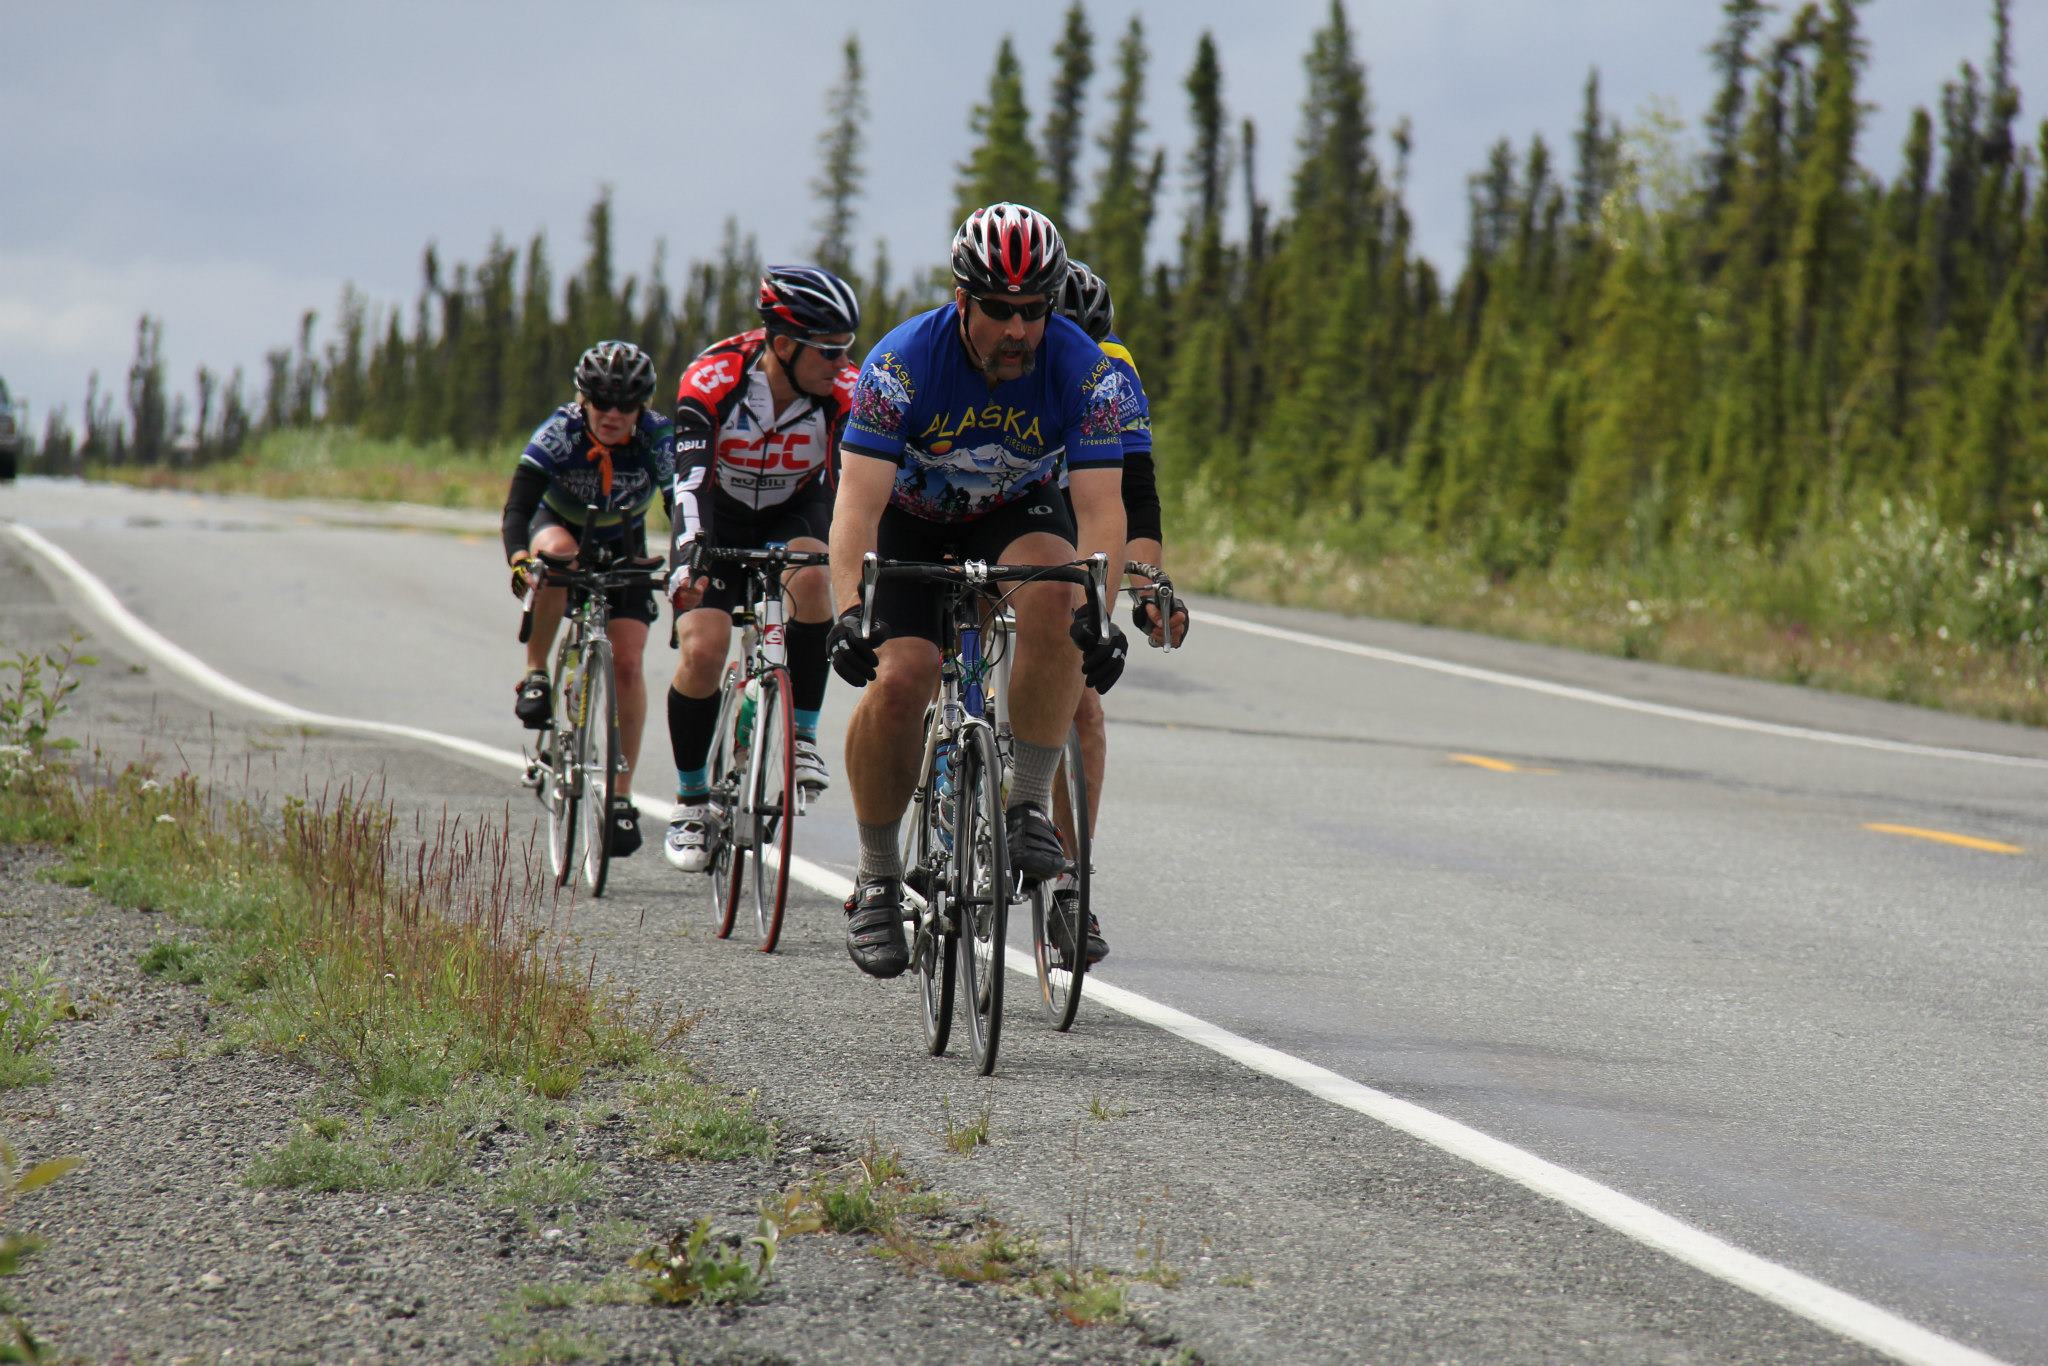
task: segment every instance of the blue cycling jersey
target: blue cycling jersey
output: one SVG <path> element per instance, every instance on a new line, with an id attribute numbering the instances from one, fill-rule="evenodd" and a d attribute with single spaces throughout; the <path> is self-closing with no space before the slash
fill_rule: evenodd
<path id="1" fill-rule="evenodd" d="M 1117 468 L 1124 458 L 1117 403 L 1119 382 L 1111 362 L 1080 328 L 1061 316 L 1049 317 L 1032 372 L 992 387 L 965 350 L 953 304 L 907 319 L 881 339 L 869 354 L 855 386 L 851 418 L 842 439 L 843 450 L 893 461 L 898 468 L 890 503 L 929 521 L 973 520 L 1022 497 L 1066 469 Z"/>
<path id="2" fill-rule="evenodd" d="M 540 471 L 549 480 L 543 502 L 568 525 L 582 525 L 590 505 L 599 509 L 595 524 L 602 531 L 624 524 L 636 526 L 656 497 L 670 488 L 675 474 L 675 436 L 673 422 L 647 408 L 641 412 L 633 438 L 621 448 L 607 450 L 593 440 L 581 404 L 571 401 L 559 408 L 535 430 L 520 458 L 520 464 Z"/>
<path id="3" fill-rule="evenodd" d="M 1100 348 L 1107 355 L 1120 382 L 1116 393 L 1119 409 L 1119 428 L 1126 457 L 1134 453 L 1152 451 L 1152 436 L 1148 399 L 1130 351 L 1112 331 L 1104 337 Z"/>

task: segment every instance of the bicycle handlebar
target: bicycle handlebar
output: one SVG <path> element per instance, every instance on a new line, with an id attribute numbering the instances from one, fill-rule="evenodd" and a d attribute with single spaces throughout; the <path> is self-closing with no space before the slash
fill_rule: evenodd
<path id="1" fill-rule="evenodd" d="M 828 552 L 799 551 L 782 546 L 754 549 L 750 548 L 700 547 L 694 552 L 700 560 L 716 560 L 766 568 L 802 568 L 824 566 L 830 562 Z"/>
<path id="2" fill-rule="evenodd" d="M 1108 558 L 1099 552 L 1085 559 L 1054 566 L 990 563 L 973 559 L 960 564 L 945 564 L 923 561 L 884 560 L 871 551 L 863 557 L 859 624 L 862 636 L 869 635 L 873 624 L 873 602 L 876 586 L 884 579 L 909 579 L 946 586 L 983 586 L 1002 583 L 1064 582 L 1086 587 L 1097 635 L 1106 634 L 1108 619 Z"/>
<path id="3" fill-rule="evenodd" d="M 1134 604 L 1150 600 L 1158 612 L 1161 625 L 1161 642 L 1158 647 L 1164 653 L 1171 653 L 1177 648 L 1172 637 L 1171 620 L 1176 611 L 1185 611 L 1185 605 L 1176 593 L 1169 577 L 1160 567 L 1142 562 L 1128 561 L 1125 566 L 1125 573 L 1144 577 L 1152 581 L 1149 588 L 1129 587 Z"/>

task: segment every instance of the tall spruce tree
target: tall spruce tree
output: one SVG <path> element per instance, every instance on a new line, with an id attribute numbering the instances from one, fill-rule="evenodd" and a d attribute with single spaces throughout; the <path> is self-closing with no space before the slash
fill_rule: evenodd
<path id="1" fill-rule="evenodd" d="M 821 167 L 811 186 L 820 203 L 816 255 L 819 265 L 841 275 L 853 274 L 855 207 L 863 189 L 865 168 L 862 158 L 868 109 L 860 44 L 857 34 L 849 34 L 842 47 L 842 75 L 826 96 L 827 126 L 819 141 Z"/>
<path id="2" fill-rule="evenodd" d="M 1066 12 L 1060 39 L 1054 50 L 1055 74 L 1042 136 L 1047 190 L 1042 209 L 1062 224 L 1074 205 L 1082 146 L 1087 86 L 1094 73 L 1093 36 L 1081 0 L 1073 0 Z"/>
<path id="3" fill-rule="evenodd" d="M 1069 234 L 1094 269 L 1112 286 L 1127 337 L 1144 329 L 1141 323 L 1146 279 L 1146 243 L 1153 218 L 1158 182 L 1149 167 L 1154 161 L 1141 147 L 1147 127 L 1142 111 L 1149 56 L 1141 18 L 1134 13 L 1118 44 L 1115 61 L 1117 84 L 1110 97 L 1111 117 L 1098 142 L 1104 154 L 1084 234 Z"/>
<path id="4" fill-rule="evenodd" d="M 1031 122 L 1024 92 L 1023 73 L 1008 35 L 1001 39 L 984 102 L 975 106 L 968 122 L 972 146 L 968 159 L 958 169 L 953 222 L 960 222 L 977 207 L 1005 200 L 1036 206 L 1046 201 L 1047 188 L 1030 131 Z"/>

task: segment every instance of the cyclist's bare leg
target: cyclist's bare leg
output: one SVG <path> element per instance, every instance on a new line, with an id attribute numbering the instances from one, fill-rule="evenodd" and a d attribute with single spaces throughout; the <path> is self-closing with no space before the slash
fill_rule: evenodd
<path id="1" fill-rule="evenodd" d="M 1090 810 L 1088 832 L 1093 838 L 1101 807 L 1101 796 L 1106 766 L 1106 727 L 1101 697 L 1092 690 L 1083 687 L 1074 721 L 1081 745 L 1083 767 Z M 1056 817 L 1063 830 L 1069 829 L 1065 783 L 1056 783 L 1054 789 L 1059 809 Z"/>
<path id="2" fill-rule="evenodd" d="M 712 696 L 717 690 L 730 647 L 732 626 L 730 614 L 723 609 L 699 608 L 684 613 L 678 626 L 679 656 L 671 686 L 685 697 L 702 699 Z"/>
<path id="3" fill-rule="evenodd" d="M 533 629 L 526 646 L 528 671 L 547 671 L 554 639 L 566 609 L 566 590 L 560 588 L 542 589 L 535 599 Z M 533 536 L 530 548 L 537 554 L 544 553 L 558 558 L 573 557 L 578 549 L 578 542 L 565 527 L 547 525 Z"/>
<path id="4" fill-rule="evenodd" d="M 825 623 L 832 619 L 829 578 L 826 569 L 813 567 L 797 571 L 788 576 L 786 587 L 791 609 L 791 619 L 798 622 Z M 826 543 L 811 537 L 798 537 L 787 543 L 790 550 L 803 552 L 826 553 Z"/>
<path id="5" fill-rule="evenodd" d="M 643 666 L 648 627 L 644 622 L 615 618 L 609 622 L 608 633 L 613 648 L 615 685 L 619 717 L 621 750 L 625 765 L 615 795 L 620 798 L 630 796 L 647 707 L 647 698 Z"/>
<path id="6" fill-rule="evenodd" d="M 922 723 L 938 681 L 939 652 L 935 644 L 917 637 L 900 637 L 884 641 L 878 649 L 877 676 L 862 692 L 848 722 L 846 766 L 856 817 L 862 824 L 878 826 L 897 822 L 907 807 L 922 755 Z"/>
<path id="7" fill-rule="evenodd" d="M 1066 582 L 1022 585 L 1011 597 L 1017 630 L 1010 696 L 1006 701 L 1013 731 L 1021 740 L 1048 747 L 1063 745 L 1083 687 L 1079 653 L 1068 634 L 1079 592 Z M 1074 547 L 1056 534 L 1041 532 L 1020 537 L 1004 550 L 1002 561 L 1013 564 L 1060 565 L 1075 559 Z"/>

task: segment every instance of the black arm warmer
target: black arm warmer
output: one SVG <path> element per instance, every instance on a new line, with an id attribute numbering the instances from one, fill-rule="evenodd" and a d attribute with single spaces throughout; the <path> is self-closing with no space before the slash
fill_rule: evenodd
<path id="1" fill-rule="evenodd" d="M 1148 539 L 1163 542 L 1161 504 L 1156 484 L 1154 460 L 1150 450 L 1126 453 L 1122 467 L 1122 496 L 1127 521 L 1126 536 L 1129 540 Z"/>
<path id="2" fill-rule="evenodd" d="M 508 563 L 516 553 L 530 548 L 530 522 L 541 504 L 549 482 L 547 474 L 530 465 L 521 464 L 514 474 L 501 517 L 501 533 Z"/>

